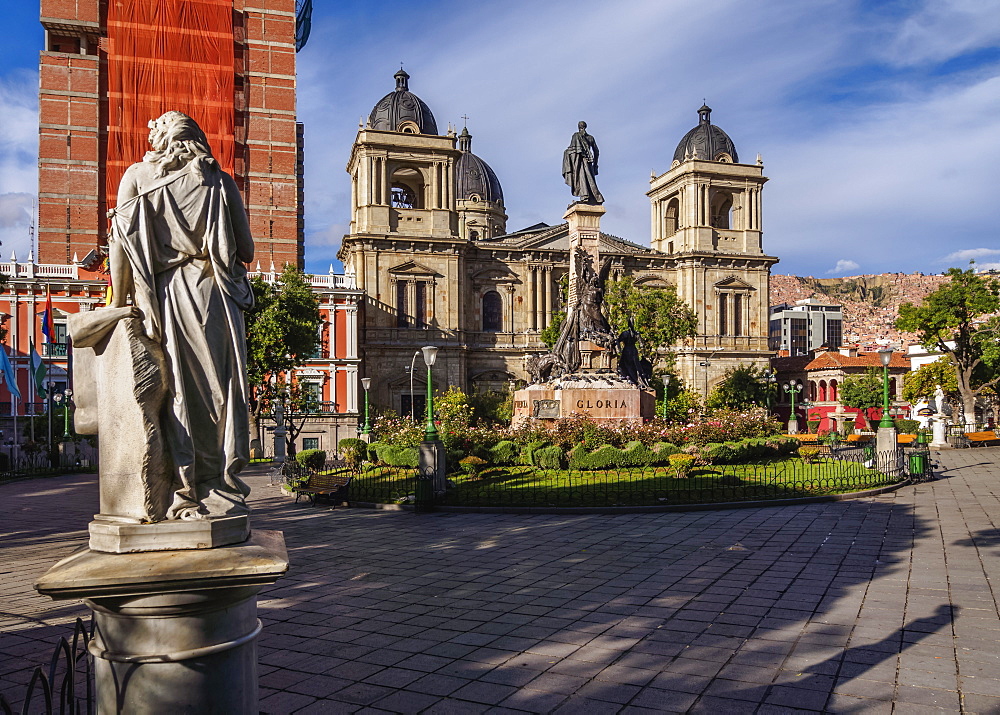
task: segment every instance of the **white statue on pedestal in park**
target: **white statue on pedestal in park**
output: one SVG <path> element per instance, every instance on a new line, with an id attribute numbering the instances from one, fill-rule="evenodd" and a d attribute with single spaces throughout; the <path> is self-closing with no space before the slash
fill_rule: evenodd
<path id="1" fill-rule="evenodd" d="M 90 390 L 93 402 L 78 406 L 102 435 L 102 478 L 117 479 L 124 489 L 142 490 L 141 505 L 106 508 L 102 483 L 102 514 L 110 519 L 120 516 L 145 523 L 243 515 L 249 512 L 244 500 L 250 489 L 236 476 L 250 459 L 244 314 L 254 303 L 245 265 L 253 259 L 254 248 L 244 207 L 235 181 L 219 167 L 199 126 L 181 112 L 168 112 L 149 123 L 151 151 L 127 169 L 119 186 L 117 206 L 109 215 L 112 221 L 109 249 L 113 298 L 110 306 L 81 315 L 70 325 L 75 347 L 94 347 L 95 364 L 108 353 L 112 333 L 123 333 L 119 359 L 130 362 L 136 378 L 117 390 L 139 404 L 138 434 L 119 434 L 121 427 L 104 416 L 107 386 Z M 104 446 L 107 439 L 123 440 L 146 452 L 132 483 L 111 464 L 104 464 Z M 104 383 L 116 380 L 104 366 Z"/>

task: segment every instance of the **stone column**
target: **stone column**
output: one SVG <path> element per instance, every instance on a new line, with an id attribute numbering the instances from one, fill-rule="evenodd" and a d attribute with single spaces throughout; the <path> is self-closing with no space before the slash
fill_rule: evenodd
<path id="1" fill-rule="evenodd" d="M 575 305 L 578 292 L 577 285 L 577 279 L 580 269 L 575 263 L 575 249 L 580 246 L 592 257 L 594 271 L 599 273 L 601 268 L 599 250 L 600 218 L 606 211 L 602 205 L 575 203 L 570 206 L 563 218 L 569 223 L 570 264 L 569 305 Z"/>
<path id="2" fill-rule="evenodd" d="M 538 304 L 537 281 L 537 269 L 533 266 L 529 266 L 529 295 L 528 304 L 531 315 L 530 328 L 533 332 L 538 330 Z"/>
<path id="3" fill-rule="evenodd" d="M 93 611 L 95 634 L 89 646 L 94 662 L 98 713 L 185 712 L 257 713 L 257 639 L 262 627 L 256 615 L 257 592 L 287 572 L 288 560 L 281 532 L 255 530 L 246 542 L 217 548 L 112 554 L 91 550 L 79 551 L 54 565 L 34 586 L 41 594 L 62 600 L 83 600 Z"/>
<path id="4" fill-rule="evenodd" d="M 543 328 L 548 327 L 552 319 L 552 273 L 551 266 L 544 266 L 542 269 L 542 276 L 541 280 L 542 286 L 543 310 Z"/>

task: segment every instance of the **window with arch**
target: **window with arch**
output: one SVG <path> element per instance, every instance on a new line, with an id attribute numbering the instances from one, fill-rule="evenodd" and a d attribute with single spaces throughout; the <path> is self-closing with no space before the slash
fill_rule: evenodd
<path id="1" fill-rule="evenodd" d="M 828 397 L 828 390 L 827 383 L 824 379 L 819 382 L 819 401 L 827 401 Z"/>
<path id="2" fill-rule="evenodd" d="M 664 216 L 664 228 L 666 236 L 670 236 L 676 233 L 679 229 L 679 200 L 673 197 L 667 204 Z"/>
<path id="3" fill-rule="evenodd" d="M 473 229 L 469 231 L 469 239 L 473 241 L 479 240 L 479 231 L 477 230 Z"/>
<path id="4" fill-rule="evenodd" d="M 490 291 L 485 293 L 482 299 L 482 322 L 484 331 L 493 332 L 498 332 L 502 331 L 502 320 L 503 316 L 502 305 L 502 299 L 500 295 L 497 291 Z"/>
<path id="5" fill-rule="evenodd" d="M 715 228 L 724 229 L 730 229 L 732 226 L 732 216 L 733 202 L 732 197 L 729 193 L 720 192 L 713 198 L 711 206 L 711 226 Z"/>
<path id="6" fill-rule="evenodd" d="M 744 305 L 746 298 L 746 294 L 741 292 L 722 291 L 717 294 L 718 310 L 718 335 L 723 336 L 743 336 L 745 331 L 744 320 Z"/>
<path id="7" fill-rule="evenodd" d="M 817 385 L 815 381 L 809 381 L 808 388 L 808 397 L 809 401 L 816 401 L 817 397 Z"/>
<path id="8" fill-rule="evenodd" d="M 395 208 L 409 208 L 407 209 L 417 208 L 417 200 L 416 193 L 410 187 L 405 184 L 396 182 L 391 186 L 391 205 Z"/>
<path id="9" fill-rule="evenodd" d="M 838 390 L 838 381 L 835 379 L 831 379 L 829 386 L 829 399 L 832 401 L 838 401 L 838 396 L 837 392 Z"/>

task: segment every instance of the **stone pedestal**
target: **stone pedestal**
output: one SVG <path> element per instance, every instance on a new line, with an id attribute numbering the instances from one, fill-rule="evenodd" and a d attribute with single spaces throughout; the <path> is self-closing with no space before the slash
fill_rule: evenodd
<path id="1" fill-rule="evenodd" d="M 601 205 L 574 203 L 568 209 L 563 218 L 568 222 L 568 231 L 570 261 L 575 261 L 574 250 L 577 246 L 581 247 L 591 256 L 595 271 L 600 271 L 599 243 L 600 229 L 600 220 L 607 210 Z M 576 305 L 576 299 L 578 294 L 576 280 L 581 273 L 575 266 L 571 266 L 569 286 L 568 305 Z"/>
<path id="2" fill-rule="evenodd" d="M 446 489 L 446 456 L 444 446 L 440 440 L 429 441 L 423 440 L 419 446 L 419 468 L 421 477 L 430 479 L 435 494 L 443 493 Z"/>
<path id="3" fill-rule="evenodd" d="M 788 434 L 798 434 L 799 430 L 799 424 L 797 418 L 794 417 L 788 420 L 787 427 Z"/>
<path id="4" fill-rule="evenodd" d="M 258 713 L 256 639 L 262 627 L 256 616 L 257 592 L 287 572 L 288 560 L 281 532 L 256 530 L 244 544 L 194 551 L 163 551 L 113 555 L 84 549 L 57 563 L 34 585 L 39 592 L 55 599 L 82 599 L 94 612 L 95 636 L 90 646 L 95 662 L 98 713 L 178 713 L 185 712 Z"/>
<path id="5" fill-rule="evenodd" d="M 931 421 L 932 429 L 932 436 L 931 449 L 941 449 L 951 447 L 947 442 L 947 419 L 942 414 L 936 414 Z"/>
<path id="6" fill-rule="evenodd" d="M 514 426 L 535 420 L 556 420 L 576 415 L 584 415 L 597 421 L 616 422 L 624 421 L 640 423 L 655 416 L 655 393 L 650 390 L 644 390 L 609 373 L 567 375 L 542 384 L 534 384 L 515 392 L 513 422 Z"/>
<path id="7" fill-rule="evenodd" d="M 901 460 L 902 451 L 898 447 L 898 433 L 895 427 L 881 427 L 877 429 L 876 440 L 876 466 L 889 474 L 896 474 L 902 469 Z"/>

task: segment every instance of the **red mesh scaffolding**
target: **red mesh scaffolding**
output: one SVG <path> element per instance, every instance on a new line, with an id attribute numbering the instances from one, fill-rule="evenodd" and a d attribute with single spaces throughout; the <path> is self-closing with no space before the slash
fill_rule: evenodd
<path id="1" fill-rule="evenodd" d="M 141 159 L 149 148 L 147 123 L 167 111 L 178 110 L 194 118 L 206 135 L 214 155 L 224 170 L 232 174 L 234 167 L 234 73 L 233 0 L 110 0 L 107 12 L 108 44 L 108 126 L 106 188 L 109 208 L 116 204 L 117 187 L 126 168 Z"/>

